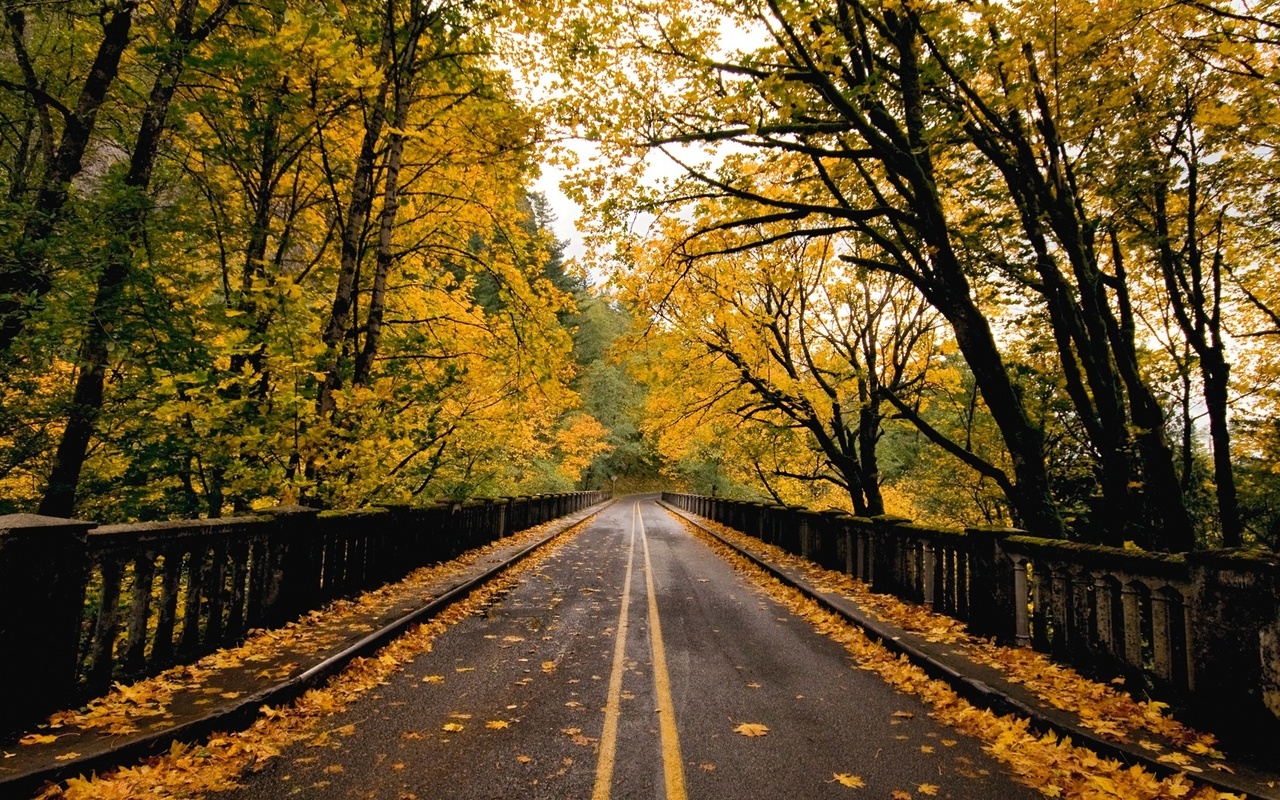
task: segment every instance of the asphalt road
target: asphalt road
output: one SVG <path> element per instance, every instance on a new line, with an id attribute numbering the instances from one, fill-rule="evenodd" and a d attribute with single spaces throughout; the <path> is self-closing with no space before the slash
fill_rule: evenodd
<path id="1" fill-rule="evenodd" d="M 784 798 L 926 796 L 921 784 L 937 787 L 936 797 L 1017 799 L 1040 796 L 1012 779 L 975 741 L 929 720 L 926 707 L 853 664 L 843 650 L 747 583 L 650 499 L 623 498 L 483 615 L 469 618 L 440 636 L 433 650 L 331 721 L 334 734 L 284 753 L 234 795 L 245 798 L 673 798 Z M 866 786 L 854 790 L 833 780 L 835 774 L 857 775 Z M 735 730 L 745 722 L 767 727 L 767 735 L 746 736 Z"/>

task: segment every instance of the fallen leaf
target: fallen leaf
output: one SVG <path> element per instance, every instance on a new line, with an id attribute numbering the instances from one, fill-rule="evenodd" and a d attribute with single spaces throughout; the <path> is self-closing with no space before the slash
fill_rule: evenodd
<path id="1" fill-rule="evenodd" d="M 891 800 L 912 800 L 912 795 L 908 792 L 900 790 L 895 790 L 890 793 Z"/>
<path id="2" fill-rule="evenodd" d="M 926 754 L 930 754 L 934 752 L 934 748 L 929 745 L 920 745 L 920 752 Z"/>
<path id="3" fill-rule="evenodd" d="M 58 736 L 50 734 L 29 734 L 19 739 L 19 744 L 25 745 L 48 744 L 56 742 Z"/>
<path id="4" fill-rule="evenodd" d="M 939 786 L 927 783 L 924 783 L 917 786 L 917 790 L 920 794 L 930 796 L 936 796 L 939 790 Z"/>
<path id="5" fill-rule="evenodd" d="M 759 723 L 742 723 L 733 729 L 735 732 L 747 737 L 758 737 L 766 735 L 769 731 L 768 727 Z"/>
<path id="6" fill-rule="evenodd" d="M 716 765 L 713 763 L 700 763 L 700 769 L 705 772 L 714 772 L 716 769 Z"/>
<path id="7" fill-rule="evenodd" d="M 505 729 L 510 727 L 510 723 L 504 720 L 492 720 L 487 722 L 485 728 L 493 730 L 498 730 Z"/>
<path id="8" fill-rule="evenodd" d="M 862 778 L 856 775 L 845 773 L 834 773 L 832 780 L 848 788 L 863 788 L 865 784 Z"/>
<path id="9" fill-rule="evenodd" d="M 761 688 L 761 684 L 757 682 L 751 682 L 747 684 L 748 688 L 756 689 Z"/>
<path id="10" fill-rule="evenodd" d="M 895 711 L 891 713 L 891 717 L 904 719 L 909 719 L 914 718 L 915 714 L 913 712 L 903 711 Z"/>
<path id="11" fill-rule="evenodd" d="M 327 774 L 335 774 L 344 772 L 344 767 L 340 764 L 332 764 L 324 768 L 323 772 Z"/>
<path id="12" fill-rule="evenodd" d="M 55 757 L 55 760 L 60 761 L 66 761 L 74 759 L 81 755 L 77 752 L 69 752 Z"/>
<path id="13" fill-rule="evenodd" d="M 455 669 L 455 672 L 460 673 L 465 673 L 470 672 L 476 669 L 473 667 L 459 667 Z"/>
<path id="14" fill-rule="evenodd" d="M 942 739 L 941 742 L 944 746 L 949 747 L 954 747 L 959 743 L 955 740 L 951 739 Z"/>
<path id="15" fill-rule="evenodd" d="M 517 755 L 516 759 L 519 763 L 526 764 L 532 762 L 532 757 L 525 755 Z"/>
<path id="16" fill-rule="evenodd" d="M 462 724 L 454 722 L 449 722 L 442 725 L 442 730 L 450 732 L 457 732 L 461 731 L 465 728 Z"/>
<path id="17" fill-rule="evenodd" d="M 443 683 L 445 679 L 440 675 L 430 675 L 422 678 L 422 683 L 438 684 Z"/>

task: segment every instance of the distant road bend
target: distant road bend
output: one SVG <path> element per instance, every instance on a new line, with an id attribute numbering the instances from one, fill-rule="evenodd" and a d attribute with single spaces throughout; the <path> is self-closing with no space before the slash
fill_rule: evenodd
<path id="1" fill-rule="evenodd" d="M 298 746 L 246 781 L 238 797 L 421 798 L 800 798 L 908 795 L 1011 800 L 1040 796 L 1019 783 L 974 740 L 934 722 L 922 702 L 897 692 L 872 673 L 857 669 L 842 648 L 754 588 L 651 498 L 624 498 L 606 509 L 482 616 L 469 617 L 440 636 L 432 649 L 332 721 L 334 729 L 354 724 L 356 733 L 318 746 Z M 855 794 L 834 776 L 854 776 L 865 786 Z"/>

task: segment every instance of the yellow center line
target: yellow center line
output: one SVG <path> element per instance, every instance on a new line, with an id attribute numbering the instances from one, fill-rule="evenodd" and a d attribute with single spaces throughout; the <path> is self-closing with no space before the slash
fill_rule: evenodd
<path id="1" fill-rule="evenodd" d="M 593 795 L 593 800 L 608 800 L 611 789 L 616 750 L 625 649 L 628 627 L 629 608 L 636 537 L 636 521 L 638 517 L 638 502 L 633 508 L 632 528 L 618 624 L 615 633 L 615 643 L 613 661 L 609 684 L 604 725 L 601 737 Z"/>
<path id="2" fill-rule="evenodd" d="M 644 554 L 655 690 L 658 706 L 660 735 L 667 800 L 686 800 L 686 795 L 683 761 L 680 748 L 663 641 L 649 549 L 642 516 L 639 516 L 639 528 Z"/>

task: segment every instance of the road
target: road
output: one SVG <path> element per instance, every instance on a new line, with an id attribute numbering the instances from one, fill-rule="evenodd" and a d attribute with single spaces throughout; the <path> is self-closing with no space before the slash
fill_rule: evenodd
<path id="1" fill-rule="evenodd" d="M 611 505 L 482 616 L 469 617 L 442 635 L 433 648 L 380 688 L 335 717 L 329 730 L 344 732 L 286 752 L 234 794 L 244 798 L 599 798 L 793 798 L 923 796 L 936 786 L 936 797 L 1017 799 L 1040 796 L 1017 782 L 973 740 L 930 720 L 925 706 L 853 664 L 843 649 L 755 589 L 651 499 L 625 498 Z M 854 790 L 834 780 L 835 774 L 857 776 L 865 786 Z"/>

